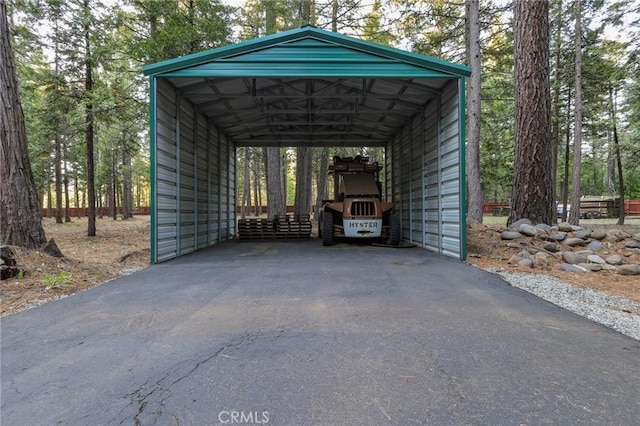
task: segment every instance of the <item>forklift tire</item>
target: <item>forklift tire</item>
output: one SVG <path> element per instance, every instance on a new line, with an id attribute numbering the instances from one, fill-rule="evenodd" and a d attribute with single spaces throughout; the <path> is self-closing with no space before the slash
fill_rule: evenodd
<path id="1" fill-rule="evenodd" d="M 331 246 L 334 244 L 333 237 L 333 213 L 324 211 L 323 216 L 322 225 L 322 242 L 323 246 Z"/>

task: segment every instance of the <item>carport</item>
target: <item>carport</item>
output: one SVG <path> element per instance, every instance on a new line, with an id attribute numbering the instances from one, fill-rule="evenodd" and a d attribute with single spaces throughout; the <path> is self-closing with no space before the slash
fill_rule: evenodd
<path id="1" fill-rule="evenodd" d="M 236 148 L 246 146 L 260 147 L 331 146 L 376 146 L 385 148 L 385 198 L 396 203 L 401 218 L 403 238 L 427 249 L 461 259 L 466 259 L 464 142 L 465 78 L 471 74 L 467 67 L 326 31 L 309 25 L 285 32 L 145 66 L 143 70 L 150 80 L 151 199 L 151 261 L 157 263 L 207 247 L 234 236 L 236 220 Z"/>

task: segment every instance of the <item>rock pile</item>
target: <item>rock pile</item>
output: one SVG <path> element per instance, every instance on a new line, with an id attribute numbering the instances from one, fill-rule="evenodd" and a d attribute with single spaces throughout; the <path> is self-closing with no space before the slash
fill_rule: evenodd
<path id="1" fill-rule="evenodd" d="M 561 260 L 560 270 L 582 274 L 606 270 L 610 270 L 622 275 L 640 275 L 640 233 L 632 235 L 621 230 L 605 230 L 597 229 L 593 230 L 563 222 L 553 226 L 542 224 L 533 225 L 528 219 L 522 219 L 513 223 L 509 228 L 502 230 L 501 235 L 502 240 L 508 240 L 509 247 L 521 249 L 508 260 L 510 264 L 526 267 L 534 268 L 539 265 L 547 264 L 551 256 Z M 541 244 L 541 248 L 534 247 Z M 540 244 L 531 244 L 535 242 Z"/>

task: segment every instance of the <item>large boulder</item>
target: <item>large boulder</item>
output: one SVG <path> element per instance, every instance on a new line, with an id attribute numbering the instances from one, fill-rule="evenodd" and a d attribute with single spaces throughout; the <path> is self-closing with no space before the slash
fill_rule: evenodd
<path id="1" fill-rule="evenodd" d="M 582 263 L 586 263 L 587 262 L 587 258 L 583 255 L 576 253 L 568 251 L 562 253 L 562 257 L 564 261 L 568 264 L 575 265 Z"/>
<path id="2" fill-rule="evenodd" d="M 567 238 L 563 243 L 571 247 L 580 246 L 586 246 L 586 241 L 580 238 Z"/>
<path id="3" fill-rule="evenodd" d="M 523 235 L 518 232 L 512 231 L 503 231 L 501 234 L 502 241 L 503 240 L 513 240 L 519 238 L 521 238 Z"/>
<path id="4" fill-rule="evenodd" d="M 638 264 L 627 264 L 619 267 L 617 272 L 621 275 L 640 275 L 640 265 Z"/>

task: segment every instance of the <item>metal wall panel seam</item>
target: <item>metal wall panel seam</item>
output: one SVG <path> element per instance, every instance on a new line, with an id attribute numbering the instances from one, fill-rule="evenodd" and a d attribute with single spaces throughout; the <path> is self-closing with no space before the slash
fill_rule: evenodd
<path id="1" fill-rule="evenodd" d="M 237 177 L 238 171 L 236 166 L 237 164 L 237 149 L 234 147 L 232 151 L 230 151 L 231 156 L 230 163 L 234 165 L 233 172 L 233 196 L 230 195 L 230 199 L 229 203 L 231 207 L 230 219 L 228 223 L 229 229 L 229 239 L 236 235 L 236 225 L 237 215 L 235 206 L 236 204 L 236 191 Z M 231 145 L 232 141 L 229 142 Z"/>
<path id="2" fill-rule="evenodd" d="M 427 234 L 426 211 L 425 199 L 426 197 L 426 180 L 425 176 L 426 172 L 426 146 L 427 142 L 425 121 L 426 107 L 423 106 L 420 116 L 421 118 L 421 131 L 422 141 L 421 164 L 421 209 L 422 231 L 422 247 L 426 249 L 427 241 Z"/>
<path id="3" fill-rule="evenodd" d="M 156 78 L 150 75 L 149 82 L 150 103 L 149 108 L 150 132 L 150 142 L 151 160 L 150 164 L 151 192 L 150 209 L 151 207 L 150 228 L 150 264 L 156 264 L 158 259 L 157 248 L 158 227 L 157 212 L 157 186 L 156 181 L 157 177 L 156 170 L 157 153 L 156 146 L 156 101 L 157 97 L 156 90 Z"/>
<path id="4" fill-rule="evenodd" d="M 221 241 L 222 231 L 222 217 L 221 213 L 222 201 L 222 185 L 221 162 L 221 154 L 222 156 L 221 147 L 222 145 L 220 128 L 216 126 L 217 134 L 218 156 L 218 168 L 217 172 L 218 176 L 218 237 L 217 235 L 218 241 Z"/>
<path id="5" fill-rule="evenodd" d="M 412 159 L 413 151 L 413 119 L 411 119 L 409 123 L 409 187 L 409 241 L 413 244 L 413 199 L 412 201 L 413 193 L 413 163 Z"/>
<path id="6" fill-rule="evenodd" d="M 404 214 L 403 195 L 403 189 L 404 171 L 402 165 L 402 159 L 403 161 L 402 152 L 402 145 L 404 142 L 404 125 L 400 130 L 400 141 L 398 150 L 399 150 L 398 162 L 400 166 L 399 187 L 399 199 L 398 201 L 400 205 L 399 219 L 400 223 L 401 234 L 401 238 L 403 237 L 402 234 L 404 229 L 403 218 Z"/>
<path id="7" fill-rule="evenodd" d="M 175 132 L 176 138 L 176 188 L 177 192 L 176 203 L 176 256 L 180 256 L 182 249 L 181 238 L 182 234 L 181 213 L 181 198 L 182 194 L 181 181 L 181 129 L 180 121 L 181 119 L 181 97 L 176 93 L 175 97 L 176 111 L 176 120 L 175 118 L 176 126 Z"/>
<path id="8" fill-rule="evenodd" d="M 209 119 L 206 123 L 207 153 L 207 245 L 210 246 L 212 245 L 211 240 L 211 165 L 212 161 L 211 156 L 211 124 Z"/>
<path id="9" fill-rule="evenodd" d="M 193 160 L 194 165 L 193 184 L 194 186 L 193 207 L 194 242 L 194 250 L 199 249 L 198 212 L 198 162 L 199 140 L 199 135 L 197 119 L 198 113 L 194 105 L 192 105 L 193 113 L 193 122 L 194 134 L 193 143 L 194 147 Z"/>
<path id="10" fill-rule="evenodd" d="M 467 200 L 466 188 L 466 117 L 465 113 L 466 109 L 466 82 L 464 78 L 459 78 L 458 92 L 458 99 L 460 99 L 459 112 L 459 123 L 460 169 L 460 196 L 459 200 L 460 218 L 460 260 L 466 260 L 467 256 L 467 235 L 466 218 L 467 214 L 466 209 L 466 198 Z"/>
<path id="11" fill-rule="evenodd" d="M 437 137 L 436 141 L 437 147 L 437 161 L 436 159 L 437 172 L 436 176 L 437 180 L 438 193 L 437 197 L 438 231 L 438 252 L 442 254 L 443 248 L 443 234 L 442 219 L 443 215 L 442 210 L 442 183 L 441 174 L 442 170 L 441 165 L 441 117 L 441 107 L 442 95 L 440 95 L 438 99 L 436 110 L 437 124 Z"/>

